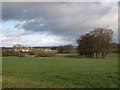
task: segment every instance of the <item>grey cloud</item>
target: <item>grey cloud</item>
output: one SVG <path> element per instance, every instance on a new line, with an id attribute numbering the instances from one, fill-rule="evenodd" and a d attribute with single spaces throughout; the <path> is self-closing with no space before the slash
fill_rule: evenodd
<path id="1" fill-rule="evenodd" d="M 107 17 L 107 15 L 111 14 L 111 12 L 115 13 L 118 11 L 113 10 L 113 8 L 114 4 L 104 3 L 105 4 L 101 3 L 97 2 L 97 3 L 92 2 L 82 3 L 83 2 L 77 3 L 47 3 L 39 2 L 41 3 L 36 2 L 38 3 L 3 3 L 3 20 L 7 21 L 10 20 L 14 20 L 27 21 L 21 25 L 22 26 L 18 25 L 14 26 L 17 28 L 19 26 L 27 31 L 40 32 L 49 32 L 49 34 L 64 37 L 68 37 L 65 39 L 69 40 L 73 37 L 77 38 L 80 35 L 86 32 L 91 30 L 96 27 L 104 27 L 108 28 L 109 26 L 113 24 L 113 22 L 111 21 L 105 21 L 106 17 L 110 19 L 113 17 L 111 16 Z M 32 20 L 34 21 L 31 21 Z"/>
<path id="2" fill-rule="evenodd" d="M 97 2 L 98 3 L 90 3 L 92 2 L 83 3 L 79 2 L 81 3 L 42 3 L 44 2 L 37 3 L 39 2 L 35 3 L 24 3 L 26 2 L 22 3 L 20 3 L 16 2 L 18 3 L 13 2 L 13 3 L 8 2 L 6 3 L 4 2 L 2 7 L 3 13 L 2 12 L 3 16 L 3 20 L 14 20 L 12 19 L 19 20 L 23 20 L 37 18 L 41 18 L 39 17 L 43 16 L 47 18 L 56 18 L 63 17 L 67 15 L 72 15 L 70 16 L 77 15 L 78 15 L 78 11 L 80 13 L 84 12 L 86 14 L 91 15 L 95 14 L 99 15 L 102 14 L 102 15 L 107 13 L 109 12 L 111 7 L 101 6 L 101 4 Z M 96 8 L 97 6 L 97 10 Z"/>
<path id="3" fill-rule="evenodd" d="M 21 25 L 22 24 L 16 24 L 14 28 L 19 28 Z"/>

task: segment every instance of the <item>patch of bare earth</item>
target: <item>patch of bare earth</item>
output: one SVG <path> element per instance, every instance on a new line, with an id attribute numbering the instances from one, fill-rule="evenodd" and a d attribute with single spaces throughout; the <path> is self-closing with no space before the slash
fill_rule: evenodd
<path id="1" fill-rule="evenodd" d="M 26 57 L 35 58 L 48 58 L 61 57 L 70 57 L 72 55 L 68 54 L 57 54 L 57 55 L 49 57 L 36 57 L 33 55 L 25 55 Z"/>

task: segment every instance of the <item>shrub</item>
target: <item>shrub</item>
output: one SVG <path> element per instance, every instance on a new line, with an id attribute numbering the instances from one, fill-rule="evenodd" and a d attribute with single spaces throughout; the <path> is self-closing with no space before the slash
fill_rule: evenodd
<path id="1" fill-rule="evenodd" d="M 9 50 L 5 48 L 3 49 L 2 50 L 2 56 L 14 56 L 23 57 L 25 55 L 21 52 L 16 52 L 12 50 Z"/>
<path id="2" fill-rule="evenodd" d="M 36 51 L 37 50 L 32 50 L 28 53 L 31 55 L 35 55 Z"/>
<path id="3" fill-rule="evenodd" d="M 26 56 L 23 54 L 25 53 L 20 52 L 14 52 L 13 56 L 22 57 Z"/>
<path id="4" fill-rule="evenodd" d="M 56 53 L 52 51 L 38 50 L 40 51 L 36 51 L 35 56 L 36 57 L 51 57 L 55 55 Z"/>
<path id="5" fill-rule="evenodd" d="M 13 56 L 14 54 L 13 50 L 9 50 L 5 48 L 3 49 L 2 50 L 2 56 Z"/>

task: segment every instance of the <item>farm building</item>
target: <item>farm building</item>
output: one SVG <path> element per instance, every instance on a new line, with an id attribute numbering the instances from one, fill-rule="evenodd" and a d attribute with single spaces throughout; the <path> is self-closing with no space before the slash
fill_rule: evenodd
<path id="1" fill-rule="evenodd" d="M 28 52 L 32 50 L 32 48 L 30 47 L 26 47 L 19 44 L 18 44 L 14 46 L 13 45 L 13 49 L 14 51 L 23 52 Z"/>

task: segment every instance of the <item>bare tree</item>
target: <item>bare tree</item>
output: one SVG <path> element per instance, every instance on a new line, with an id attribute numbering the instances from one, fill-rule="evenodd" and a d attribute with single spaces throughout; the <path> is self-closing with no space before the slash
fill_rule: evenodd
<path id="1" fill-rule="evenodd" d="M 97 28 L 92 31 L 86 34 L 81 36 L 77 41 L 78 45 L 79 45 L 77 49 L 79 53 L 79 55 L 85 55 L 87 57 L 94 57 L 94 54 L 96 54 L 96 58 L 99 58 L 101 54 L 101 57 L 104 58 L 107 54 L 108 53 L 110 48 L 110 44 L 112 40 L 112 36 L 113 32 L 111 29 Z"/>
<path id="2" fill-rule="evenodd" d="M 73 46 L 71 45 L 66 45 L 64 46 L 59 46 L 57 49 L 59 54 L 60 53 L 71 53 L 73 49 Z"/>

